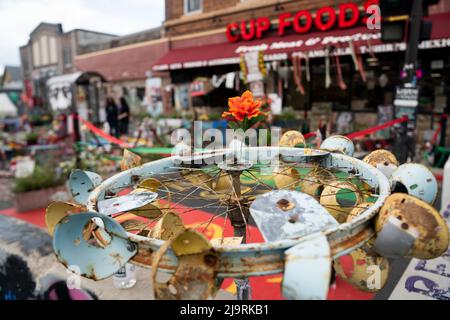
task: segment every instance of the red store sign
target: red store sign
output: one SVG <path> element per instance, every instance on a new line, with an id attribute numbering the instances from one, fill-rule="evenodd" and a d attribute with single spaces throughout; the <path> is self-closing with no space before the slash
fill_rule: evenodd
<path id="1" fill-rule="evenodd" d="M 337 13 L 335 8 L 329 6 L 318 9 L 314 14 L 308 10 L 301 10 L 294 14 L 290 13 L 283 13 L 278 16 L 278 35 L 283 36 L 289 28 L 293 29 L 296 33 L 303 34 L 308 32 L 312 29 L 313 25 L 320 31 L 326 31 L 332 29 L 337 24 L 339 28 L 349 28 L 354 26 L 361 22 L 365 23 L 366 20 L 365 13 L 371 5 L 378 5 L 379 0 L 368 0 L 364 5 L 364 13 L 360 12 L 358 5 L 352 2 L 340 4 Z M 271 28 L 271 20 L 267 17 L 261 17 L 248 21 L 234 22 L 227 25 L 226 36 L 230 42 L 247 41 L 262 38 Z M 329 19 L 324 19 L 326 17 Z"/>

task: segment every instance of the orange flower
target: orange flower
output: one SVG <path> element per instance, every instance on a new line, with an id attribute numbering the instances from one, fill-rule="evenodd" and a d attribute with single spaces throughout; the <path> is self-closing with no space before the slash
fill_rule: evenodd
<path id="1" fill-rule="evenodd" d="M 239 97 L 230 98 L 228 101 L 229 111 L 223 113 L 222 117 L 225 118 L 231 116 L 238 121 L 242 121 L 246 118 L 249 120 L 260 115 L 266 115 L 260 110 L 262 103 L 260 100 L 255 100 L 252 93 L 247 90 Z"/>

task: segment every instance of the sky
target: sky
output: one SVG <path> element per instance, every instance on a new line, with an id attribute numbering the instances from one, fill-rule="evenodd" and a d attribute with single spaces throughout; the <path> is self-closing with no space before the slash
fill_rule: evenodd
<path id="1" fill-rule="evenodd" d="M 62 23 L 64 32 L 79 28 L 119 35 L 123 35 L 159 26 L 164 19 L 164 0 L 0 0 L 0 73 L 3 65 L 20 65 L 19 47 L 27 43 L 31 32 L 37 27 L 40 22 Z"/>

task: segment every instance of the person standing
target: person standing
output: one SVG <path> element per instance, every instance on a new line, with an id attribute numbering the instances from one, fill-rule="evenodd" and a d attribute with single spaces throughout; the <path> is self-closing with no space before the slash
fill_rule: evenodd
<path id="1" fill-rule="evenodd" d="M 119 136 L 118 125 L 118 109 L 117 105 L 112 97 L 108 97 L 106 100 L 106 109 L 105 107 L 107 121 L 109 125 L 110 129 L 110 134 L 113 136 L 117 137 Z"/>
<path id="2" fill-rule="evenodd" d="M 122 135 L 128 135 L 129 119 L 130 108 L 125 98 L 121 96 L 120 101 L 119 114 L 118 118 L 119 124 L 119 134 Z"/>

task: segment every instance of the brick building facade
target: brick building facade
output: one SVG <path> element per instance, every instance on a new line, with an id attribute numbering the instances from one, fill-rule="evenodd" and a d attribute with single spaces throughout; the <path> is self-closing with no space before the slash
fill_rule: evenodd
<path id="1" fill-rule="evenodd" d="M 142 103 L 145 93 L 145 83 L 152 69 L 152 65 L 160 58 L 169 51 L 168 41 L 162 37 L 162 29 L 159 27 L 112 39 L 113 40 L 84 47 L 82 51 L 75 59 L 75 63 L 78 70 L 85 71 L 95 71 L 103 75 L 107 81 L 107 93 L 117 98 L 123 95 L 127 95 L 133 111 L 138 113 L 142 111 Z"/>
<path id="2" fill-rule="evenodd" d="M 166 19 L 163 24 L 164 34 L 169 42 L 170 52 L 155 64 L 152 69 L 169 73 L 172 82 L 175 86 L 189 84 L 199 78 L 211 78 L 240 70 L 239 62 L 241 54 L 253 50 L 264 50 L 266 64 L 270 64 L 276 60 L 275 69 L 271 70 L 265 81 L 266 93 L 281 92 L 284 107 L 289 106 L 296 111 L 298 117 L 308 118 L 311 129 L 315 111 L 330 106 L 334 123 L 342 112 L 351 112 L 353 116 L 352 130 L 358 130 L 377 124 L 379 106 L 391 106 L 404 59 L 405 43 L 387 44 L 381 42 L 379 30 L 369 30 L 363 22 L 347 28 L 340 28 L 340 6 L 350 2 L 358 7 L 361 16 L 367 15 L 366 9 L 373 1 L 323 0 L 317 1 L 297 0 L 293 1 L 249 0 L 244 1 L 192 0 L 166 0 Z M 438 121 L 434 114 L 445 111 L 448 102 L 442 91 L 450 85 L 450 78 L 447 74 L 450 67 L 448 55 L 450 44 L 449 22 L 450 18 L 450 0 L 441 0 L 439 4 L 429 8 L 429 19 L 434 25 L 431 40 L 422 43 L 419 55 L 419 64 L 424 76 L 421 80 L 422 97 L 418 117 L 420 132 L 419 141 L 423 139 L 423 132 L 435 129 Z M 311 81 L 306 81 L 303 73 L 303 83 L 306 93 L 300 94 L 293 78 L 291 56 L 300 52 L 310 57 Z M 241 26 L 244 22 L 248 33 L 261 17 L 271 22 L 269 27 L 261 37 L 255 36 L 250 41 L 242 41 L 242 37 L 235 43 L 230 43 L 227 34 L 230 24 L 235 23 L 232 32 L 242 33 Z M 225 106 L 226 97 L 240 90 L 224 90 L 223 86 L 215 89 L 200 102 L 194 103 L 192 97 L 188 98 L 190 106 L 221 106 Z M 340 89 L 335 61 L 331 60 L 331 86 L 326 88 L 326 69 L 324 55 L 327 48 L 331 50 L 339 49 L 334 55 L 341 55 L 340 64 L 345 90 Z M 335 10 L 336 18 L 333 27 L 324 32 L 316 26 L 316 17 L 322 7 L 330 7 Z M 313 25 L 307 33 L 293 33 L 293 17 L 303 9 L 311 13 Z M 364 72 L 360 75 L 353 63 L 349 48 L 351 40 L 361 56 Z M 289 82 L 279 91 L 280 67 L 288 69 Z M 279 31 L 281 18 L 284 14 L 289 25 L 285 34 L 281 35 Z M 319 39 L 318 44 L 310 47 L 304 45 L 315 38 Z M 326 23 L 331 18 L 326 14 L 320 19 Z M 439 88 L 435 93 L 431 88 Z M 383 82 L 387 77 L 387 85 Z"/>
<path id="3" fill-rule="evenodd" d="M 377 123 L 377 108 L 381 105 L 391 105 L 406 47 L 405 43 L 385 44 L 380 41 L 379 30 L 369 30 L 361 18 L 368 15 L 365 10 L 368 5 L 377 1 L 357 0 L 321 0 L 317 1 L 299 0 L 165 0 L 165 20 L 157 35 L 150 36 L 143 34 L 109 42 L 108 47 L 92 48 L 75 57 L 76 65 L 81 70 L 95 70 L 105 75 L 108 81 L 120 87 L 137 88 L 142 92 L 148 71 L 153 70 L 153 76 L 161 77 L 165 94 L 164 101 L 167 110 L 180 106 L 180 98 L 184 107 L 213 107 L 208 113 L 215 112 L 214 107 L 224 107 L 227 96 L 239 93 L 246 87 L 243 82 L 239 88 L 228 89 L 223 85 L 210 91 L 205 96 L 193 98 L 189 93 L 189 86 L 198 79 L 211 79 L 231 73 L 239 74 L 241 53 L 263 49 L 265 61 L 270 70 L 265 82 L 266 93 L 280 93 L 283 98 L 283 107 L 293 107 L 299 117 L 310 118 L 315 109 L 332 108 L 334 120 L 343 112 L 352 112 L 355 124 L 351 130 L 361 129 Z M 450 45 L 450 0 L 441 0 L 438 5 L 430 7 L 429 13 L 434 25 L 431 41 L 423 43 L 419 55 L 420 63 L 425 75 L 423 80 L 426 96 L 423 100 L 419 116 L 425 130 L 434 128 L 433 110 L 442 110 L 443 94 L 431 92 L 429 88 L 446 86 L 450 81 L 447 76 L 450 64 L 447 52 Z M 248 41 L 230 42 L 226 34 L 230 24 L 235 23 L 231 31 L 240 34 L 239 28 L 243 22 L 249 28 L 260 17 L 269 20 L 270 26 L 261 37 L 254 37 Z M 292 54 L 307 54 L 310 60 L 311 82 L 303 79 L 307 94 L 300 94 L 292 74 Z M 334 57 L 331 62 L 331 86 L 325 89 L 326 68 L 324 56 L 326 48 L 337 49 L 340 60 L 342 76 L 347 88 L 343 91 L 338 84 Z M 339 27 L 340 6 L 351 2 L 360 13 L 360 20 L 350 27 Z M 309 11 L 314 24 L 309 31 L 301 33 L 295 32 L 292 18 L 300 11 Z M 316 24 L 317 12 L 324 7 L 331 7 L 336 17 L 334 24 L 325 31 L 319 30 Z M 353 62 L 349 45 L 351 40 L 362 57 L 362 64 L 366 73 L 360 75 Z M 284 14 L 288 24 L 285 34 L 279 35 L 279 24 Z M 325 23 L 331 18 L 325 13 L 320 20 Z M 280 86 L 283 69 L 288 77 Z M 388 79 L 380 90 L 383 77 Z M 305 45 L 311 41 L 319 41 L 313 45 Z M 349 18 L 346 10 L 344 20 Z"/>
<path id="4" fill-rule="evenodd" d="M 46 82 L 50 77 L 72 73 L 78 70 L 77 69 L 74 62 L 75 56 L 81 52 L 82 48 L 91 44 L 106 41 L 117 37 L 114 35 L 79 29 L 64 32 L 61 24 L 52 24 L 43 22 L 36 27 L 30 34 L 29 42 L 20 48 L 20 54 L 23 78 L 27 86 L 32 86 L 34 95 L 40 100 L 44 99 Z"/>

